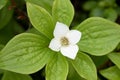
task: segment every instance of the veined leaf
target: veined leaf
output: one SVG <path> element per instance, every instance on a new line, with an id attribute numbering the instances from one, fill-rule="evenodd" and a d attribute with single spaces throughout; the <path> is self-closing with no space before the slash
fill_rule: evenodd
<path id="1" fill-rule="evenodd" d="M 5 71 L 3 76 L 2 79 L 3 80 L 32 80 L 32 78 L 28 75 L 22 74 L 11 72 Z"/>
<path id="2" fill-rule="evenodd" d="M 50 13 L 52 13 L 52 8 L 53 0 L 24 0 L 27 2 L 33 3 L 38 5 L 44 8 Z"/>
<path id="3" fill-rule="evenodd" d="M 19 73 L 28 74 L 33 73 L 39 70 L 45 66 L 45 65 L 49 60 L 52 55 L 53 51 L 52 51 L 48 48 L 49 40 L 49 39 L 42 35 L 38 35 L 29 33 L 24 33 L 16 36 L 8 42 L 8 44 L 1 50 L 0 61 L 0 69 L 2 69 L 15 72 Z"/>
<path id="4" fill-rule="evenodd" d="M 120 69 L 120 53 L 115 52 L 111 52 L 113 53 L 110 53 L 107 55 L 112 62 Z"/>
<path id="5" fill-rule="evenodd" d="M 38 34 L 39 35 L 40 34 L 41 36 L 41 33 L 33 27 L 33 28 L 30 29 L 26 32 L 29 33 Z"/>
<path id="6" fill-rule="evenodd" d="M 43 8 L 37 5 L 29 3 L 28 1 L 27 3 L 27 9 L 28 15 L 33 26 L 44 35 L 51 39 L 53 37 L 53 33 L 54 25 L 51 15 Z"/>
<path id="7" fill-rule="evenodd" d="M 47 64 L 46 69 L 46 80 L 66 80 L 68 72 L 68 64 L 64 56 L 63 57 L 60 53 L 56 53 L 52 60 Z"/>
<path id="8" fill-rule="evenodd" d="M 74 14 L 74 9 L 70 1 L 71 0 L 55 0 L 53 5 L 52 14 L 55 21 L 56 23 L 58 21 L 63 23 L 69 26 L 71 24 Z"/>
<path id="9" fill-rule="evenodd" d="M 11 9 L 9 9 L 10 4 L 11 4 L 9 0 L 5 7 L 0 10 L 0 29 L 7 25 L 7 24 L 10 20 L 12 16 L 13 12 L 13 10 Z M 3 0 L 5 1 L 7 0 Z M 1 3 L 1 2 L 0 1 L 0 3 Z"/>
<path id="10" fill-rule="evenodd" d="M 116 24 L 115 23 L 105 19 L 97 17 L 93 17 L 91 18 L 90 18 L 84 21 L 79 25 L 78 25 L 77 29 L 82 32 L 82 38 L 80 42 L 78 44 L 80 48 L 80 50 L 81 50 L 88 53 L 92 55 L 94 55 L 98 56 L 107 54 L 114 50 L 120 41 L 120 25 Z"/>
<path id="11" fill-rule="evenodd" d="M 84 53 L 80 52 L 78 52 L 77 57 L 76 56 L 75 60 L 72 61 L 73 66 L 80 76 L 88 80 L 97 80 L 97 75 L 96 68 L 93 62 L 89 56 Z"/>
<path id="12" fill-rule="evenodd" d="M 103 76 L 109 80 L 120 80 L 120 69 L 119 69 L 115 66 L 109 68 L 108 69 L 102 70 L 100 72 Z"/>
<path id="13" fill-rule="evenodd" d="M 68 75 L 67 80 L 87 80 L 83 78 L 76 72 L 76 71 L 72 65 L 73 64 L 69 63 L 69 71 Z"/>

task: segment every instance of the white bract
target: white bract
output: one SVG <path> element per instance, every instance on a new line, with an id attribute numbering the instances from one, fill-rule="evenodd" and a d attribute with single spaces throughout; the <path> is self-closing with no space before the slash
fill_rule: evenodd
<path id="1" fill-rule="evenodd" d="M 79 48 L 77 44 L 79 41 L 81 37 L 81 32 L 80 32 L 76 30 L 69 30 L 69 27 L 66 25 L 62 23 L 58 22 L 57 22 L 53 33 L 54 37 L 51 41 L 49 45 L 49 48 L 53 50 L 54 51 L 59 52 L 59 50 L 62 54 L 63 55 L 69 58 L 74 59 L 75 59 L 76 56 L 79 49 Z"/>

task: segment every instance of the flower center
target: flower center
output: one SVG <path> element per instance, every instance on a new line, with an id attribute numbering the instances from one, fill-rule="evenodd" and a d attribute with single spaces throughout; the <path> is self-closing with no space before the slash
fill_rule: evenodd
<path id="1" fill-rule="evenodd" d="M 61 41 L 61 45 L 64 46 L 70 45 L 69 44 L 69 42 L 67 38 L 66 37 L 62 37 L 60 41 Z"/>

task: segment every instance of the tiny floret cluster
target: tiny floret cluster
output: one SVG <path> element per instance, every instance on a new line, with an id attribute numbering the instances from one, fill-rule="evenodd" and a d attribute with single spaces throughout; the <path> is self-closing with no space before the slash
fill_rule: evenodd
<path id="1" fill-rule="evenodd" d="M 49 48 L 54 51 L 59 52 L 60 51 L 62 55 L 63 55 L 69 58 L 74 59 L 75 59 L 76 56 L 78 52 L 79 48 L 77 44 L 80 40 L 81 36 L 81 32 L 77 30 L 69 30 L 69 27 L 66 25 L 62 23 L 58 22 L 57 22 L 53 33 L 54 37 L 51 41 L 49 45 Z"/>

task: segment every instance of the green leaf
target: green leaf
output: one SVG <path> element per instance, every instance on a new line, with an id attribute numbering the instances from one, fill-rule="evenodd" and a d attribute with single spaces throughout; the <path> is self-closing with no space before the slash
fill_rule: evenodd
<path id="1" fill-rule="evenodd" d="M 0 9 L 2 9 L 6 4 L 8 0 L 0 0 Z"/>
<path id="2" fill-rule="evenodd" d="M 102 70 L 100 72 L 103 76 L 109 80 L 120 80 L 120 69 L 119 69 L 115 66 L 109 68 L 108 69 Z"/>
<path id="3" fill-rule="evenodd" d="M 69 64 L 69 72 L 67 78 L 67 80 L 86 80 L 82 78 L 76 71 L 72 65 L 73 64 Z"/>
<path id="4" fill-rule="evenodd" d="M 80 76 L 88 80 L 97 80 L 97 75 L 96 68 L 93 62 L 89 56 L 84 53 L 80 52 L 77 54 L 77 58 L 76 56 L 75 60 L 72 61 L 73 66 Z"/>
<path id="5" fill-rule="evenodd" d="M 55 53 L 54 57 L 53 57 L 49 63 L 47 64 L 46 69 L 46 80 L 66 80 L 68 72 L 68 64 L 64 56 L 63 56 L 59 53 Z"/>
<path id="6" fill-rule="evenodd" d="M 74 14 L 74 9 L 70 1 L 71 0 L 55 0 L 53 5 L 52 14 L 55 21 L 56 23 L 58 21 L 63 23 L 69 26 L 71 24 Z"/>
<path id="7" fill-rule="evenodd" d="M 10 4 L 11 5 L 9 0 L 5 7 L 0 10 L 0 29 L 7 25 L 7 24 L 10 20 L 12 16 L 13 12 L 13 9 L 9 9 Z M 7 0 L 5 0 L 5 1 L 6 1 Z"/>
<path id="8" fill-rule="evenodd" d="M 40 34 L 41 36 L 41 33 L 33 27 L 33 28 L 30 29 L 26 32 L 29 33 L 38 34 L 39 35 Z"/>
<path id="9" fill-rule="evenodd" d="M 26 31 L 22 28 L 25 28 L 21 26 L 19 22 L 18 24 L 17 21 L 13 20 L 12 19 L 9 23 L 9 24 L 6 25 L 13 29 L 10 30 L 13 30 L 14 34 L 16 34 L 14 33 L 18 34 Z"/>
<path id="10" fill-rule="evenodd" d="M 120 43 L 119 43 L 116 48 L 115 50 L 117 53 L 120 49 Z"/>
<path id="11" fill-rule="evenodd" d="M 96 8 L 92 9 L 89 15 L 90 17 L 94 17 L 92 16 L 97 17 L 103 17 L 103 11 L 104 9 L 100 7 L 94 7 Z"/>
<path id="12" fill-rule="evenodd" d="M 98 67 L 99 68 L 101 66 L 106 63 L 109 59 L 106 55 L 104 56 L 90 56 L 95 64 L 97 68 Z"/>
<path id="13" fill-rule="evenodd" d="M 110 53 L 107 55 L 112 62 L 120 69 L 120 53 L 115 52 L 111 52 L 113 53 Z"/>
<path id="14" fill-rule="evenodd" d="M 92 55 L 94 55 L 98 56 L 107 54 L 114 50 L 120 41 L 120 25 L 116 24 L 115 23 L 105 19 L 98 17 L 91 17 L 93 18 L 89 18 L 81 23 L 81 24 L 77 26 L 77 29 L 82 32 L 82 37 L 79 43 L 78 44 L 80 48 L 80 50 L 81 50 L 88 53 Z"/>
<path id="15" fill-rule="evenodd" d="M 17 34 L 22 33 L 20 32 L 24 32 L 24 31 L 20 25 L 14 20 L 11 20 L 4 28 L 0 29 L 0 44 L 4 44 L 4 45 L 13 37 Z"/>
<path id="16" fill-rule="evenodd" d="M 53 0 L 24 0 L 27 2 L 33 3 L 40 6 L 44 8 L 50 13 L 52 13 L 52 8 Z"/>
<path id="17" fill-rule="evenodd" d="M 0 50 L 3 49 L 4 45 L 0 44 Z"/>
<path id="18" fill-rule="evenodd" d="M 0 69 L 0 80 L 1 80 L 3 76 L 3 71 L 2 73 Z"/>
<path id="19" fill-rule="evenodd" d="M 2 79 L 3 80 L 32 80 L 32 78 L 28 75 L 20 74 L 12 72 L 5 71 L 3 76 Z"/>
<path id="20" fill-rule="evenodd" d="M 95 8 L 96 8 L 97 4 L 97 2 L 95 1 L 86 1 L 83 6 L 83 9 L 87 11 L 89 11 Z"/>
<path id="21" fill-rule="evenodd" d="M 116 0 L 102 0 L 99 2 L 99 6 L 102 8 L 115 7 L 116 7 Z"/>
<path id="22" fill-rule="evenodd" d="M 54 24 L 51 16 L 45 9 L 41 7 L 27 2 L 27 9 L 28 15 L 32 24 L 36 29 L 49 38 L 52 38 L 53 37 L 52 33 L 53 35 Z"/>
<path id="23" fill-rule="evenodd" d="M 117 11 L 112 8 L 109 8 L 104 11 L 104 16 L 105 18 L 115 22 L 118 16 L 118 13 L 116 12 Z"/>
<path id="24" fill-rule="evenodd" d="M 0 74 L 3 74 L 5 71 L 1 69 L 0 70 Z M 1 78 L 1 75 L 0 77 Z M 2 79 L 0 79 L 0 80 L 1 80 Z"/>
<path id="25" fill-rule="evenodd" d="M 39 70 L 45 66 L 45 65 L 49 60 L 53 53 L 48 47 L 49 41 L 49 39 L 42 35 L 38 35 L 29 33 L 24 33 L 16 36 L 8 42 L 8 44 L 2 49 L 0 57 L 0 69 L 8 70 L 11 71 L 19 73 L 28 74 L 33 73 Z"/>

